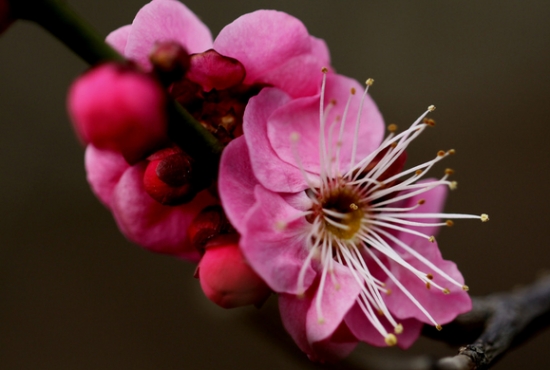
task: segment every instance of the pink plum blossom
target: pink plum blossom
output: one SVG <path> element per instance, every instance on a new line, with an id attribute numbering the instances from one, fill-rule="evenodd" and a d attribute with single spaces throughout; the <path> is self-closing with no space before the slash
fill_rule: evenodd
<path id="1" fill-rule="evenodd" d="M 322 66 L 330 64 L 328 49 L 323 41 L 311 36 L 299 20 L 282 12 L 263 10 L 244 15 L 225 27 L 214 41 L 206 26 L 184 4 L 174 0 L 153 0 L 138 12 L 133 22 L 112 32 L 105 40 L 127 58 L 152 75 L 159 74 L 168 96 L 176 100 L 224 145 L 242 134 L 242 118 L 249 99 L 267 86 L 275 86 L 293 98 L 312 96 L 319 92 L 321 77 L 317 72 Z M 204 208 L 218 203 L 214 191 L 190 189 L 186 182 L 193 175 L 183 176 L 193 169 L 193 159 L 187 157 L 184 147 L 175 154 L 173 143 L 167 142 L 153 154 L 150 145 L 157 140 L 133 146 L 132 151 L 141 155 L 128 157 L 124 148 L 126 133 L 136 126 L 124 125 L 120 133 L 92 116 L 83 126 L 76 120 L 77 129 L 87 143 L 86 166 L 89 182 L 100 200 L 111 210 L 120 229 L 130 240 L 152 251 L 173 254 L 195 260 L 200 258 L 189 238 L 189 227 Z M 71 106 L 86 106 L 85 96 L 104 93 L 107 98 L 112 93 L 104 86 L 100 91 L 85 91 L 81 94 L 71 94 Z M 140 102 L 148 112 L 157 112 L 157 102 L 152 104 L 138 96 L 125 96 L 127 100 Z M 107 122 L 120 113 L 108 100 L 104 108 L 112 114 Z M 158 127 L 154 115 L 145 119 L 154 128 Z M 182 73 L 171 74 L 172 67 Z M 167 75 L 174 80 L 165 80 Z M 129 161 L 124 161 L 121 154 Z"/>
<path id="2" fill-rule="evenodd" d="M 243 120 L 244 136 L 232 141 L 224 151 L 220 167 L 219 192 L 228 218 L 241 235 L 240 246 L 251 266 L 278 295 L 283 324 L 302 350 L 316 361 L 333 360 L 350 352 L 358 340 L 379 346 L 397 345 L 406 349 L 416 340 L 424 323 L 440 328 L 458 315 L 471 309 L 471 302 L 463 279 L 455 264 L 442 258 L 434 237 L 440 226 L 451 225 L 449 218 L 475 218 L 487 221 L 487 215 L 441 214 L 447 187 L 455 188 L 457 183 L 447 180 L 452 170 L 447 170 L 441 179 L 423 179 L 428 169 L 455 151 L 441 151 L 431 160 L 403 171 L 405 148 L 433 122 L 425 116 L 436 108 L 431 106 L 406 130 L 397 135 L 395 125 L 389 125 L 390 135 L 383 140 L 384 126 L 382 116 L 366 92 L 374 80 L 368 79 L 366 91 L 356 81 L 325 71 L 320 94 L 294 99 L 287 93 L 276 88 L 265 89 L 249 101 Z"/>

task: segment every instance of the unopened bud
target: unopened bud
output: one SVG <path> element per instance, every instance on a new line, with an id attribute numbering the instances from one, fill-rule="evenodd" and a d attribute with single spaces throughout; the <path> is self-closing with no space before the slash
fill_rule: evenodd
<path id="1" fill-rule="evenodd" d="M 242 254 L 238 245 L 238 236 L 235 234 L 219 236 L 209 242 L 198 267 L 198 275 L 201 287 L 206 296 L 212 301 L 223 308 L 231 308 L 253 304 L 260 305 L 269 297 L 271 291 L 265 283 L 250 267 Z"/>
<path id="2" fill-rule="evenodd" d="M 217 205 L 214 206 L 206 207 L 192 221 L 188 229 L 188 234 L 191 245 L 198 249 L 201 254 L 203 254 L 207 243 L 213 238 L 223 233 L 234 232 L 234 230 L 227 219 L 221 206 Z"/>
<path id="3" fill-rule="evenodd" d="M 84 142 L 92 144 L 99 149 L 108 149 L 121 153 L 130 164 L 134 164 L 143 159 L 167 140 L 167 121 L 165 108 L 166 102 L 165 93 L 157 81 L 151 77 L 129 66 L 108 63 L 93 68 L 76 80 L 70 89 L 68 100 L 68 109 L 76 130 Z"/>
<path id="4" fill-rule="evenodd" d="M 176 81 L 181 79 L 189 69 L 190 65 L 190 56 L 186 49 L 176 42 L 172 41 L 165 41 L 156 43 L 149 57 L 155 71 L 162 82 L 167 86 Z"/>
<path id="5" fill-rule="evenodd" d="M 149 157 L 149 162 L 144 174 L 143 180 L 145 191 L 155 200 L 164 205 L 176 205 L 186 203 L 192 200 L 196 194 L 192 184 L 193 174 L 193 160 L 184 152 L 178 148 L 168 148 L 160 151 Z"/>

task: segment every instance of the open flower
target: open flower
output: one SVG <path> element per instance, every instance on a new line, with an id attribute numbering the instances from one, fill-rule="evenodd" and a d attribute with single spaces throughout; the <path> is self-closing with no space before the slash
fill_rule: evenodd
<path id="1" fill-rule="evenodd" d="M 406 130 L 396 135 L 394 125 L 389 125 L 390 135 L 382 141 L 384 126 L 382 118 L 374 103 L 358 83 L 342 76 L 331 74 L 325 69 L 321 92 L 318 96 L 294 99 L 278 89 L 265 89 L 250 101 L 244 116 L 244 136 L 230 143 L 223 154 L 220 172 L 219 191 L 227 216 L 241 235 L 240 245 L 249 263 L 274 291 L 280 293 L 280 307 L 283 323 L 303 351 L 316 360 L 328 360 L 347 354 L 358 340 L 377 345 L 409 347 L 418 336 L 424 322 L 439 327 L 472 307 L 462 276 L 454 263 L 442 259 L 434 237 L 439 226 L 452 224 L 451 218 L 475 218 L 486 221 L 487 215 L 443 214 L 441 210 L 447 187 L 454 188 L 456 184 L 448 180 L 450 169 L 439 179 L 423 179 L 429 169 L 454 151 L 440 151 L 432 160 L 403 171 L 406 147 L 433 122 L 425 116 L 436 108 L 431 106 Z"/>
<path id="2" fill-rule="evenodd" d="M 184 4 L 174 0 L 153 0 L 138 12 L 132 24 L 113 31 L 107 38 L 107 42 L 128 59 L 137 63 L 140 68 L 153 74 L 160 73 L 167 95 L 176 100 L 222 143 L 226 144 L 242 134 L 242 118 L 249 99 L 267 86 L 276 86 L 293 98 L 312 96 L 318 93 L 321 79 L 319 73 L 308 73 L 330 63 L 328 50 L 324 42 L 310 35 L 299 20 L 282 12 L 263 10 L 244 15 L 225 27 L 214 41 L 206 26 Z M 153 153 L 150 146 L 132 146 L 132 153 L 139 153 L 139 159 L 132 155 L 131 166 L 123 161 L 120 139 L 98 137 L 94 143 L 117 143 L 117 145 L 90 145 L 87 150 L 86 165 L 89 180 L 94 191 L 113 213 L 120 229 L 132 241 L 156 252 L 169 253 L 196 260 L 200 257 L 189 241 L 188 229 L 194 218 L 206 207 L 219 202 L 208 190 L 196 191 L 186 181 L 192 179 L 193 163 L 185 154 L 185 148 L 175 149 L 173 142 Z M 99 130 L 92 120 L 85 125 L 96 133 L 109 135 L 109 130 Z M 110 106 L 105 106 L 107 115 L 120 113 Z M 144 131 L 140 131 L 138 138 L 153 138 Z M 131 132 L 132 126 L 123 128 Z"/>

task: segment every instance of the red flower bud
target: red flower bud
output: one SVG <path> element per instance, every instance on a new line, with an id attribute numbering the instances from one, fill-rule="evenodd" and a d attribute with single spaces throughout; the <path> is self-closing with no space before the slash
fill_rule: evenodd
<path id="1" fill-rule="evenodd" d="M 262 279 L 253 271 L 244 258 L 238 246 L 238 238 L 236 234 L 222 235 L 211 240 L 207 245 L 205 253 L 200 262 L 198 269 L 198 275 L 202 289 L 205 294 L 211 301 L 224 308 L 232 308 L 251 304 L 260 305 L 269 297 L 271 291 Z"/>
<path id="2" fill-rule="evenodd" d="M 113 64 L 103 64 L 92 69 L 77 80 L 70 89 L 68 100 L 68 109 L 77 132 L 85 142 L 90 143 L 100 149 L 110 149 L 121 153 L 129 163 L 133 164 L 144 158 L 160 145 L 166 141 L 167 122 L 165 108 L 166 100 L 164 91 L 158 82 L 151 77 L 130 67 Z"/>
<path id="3" fill-rule="evenodd" d="M 145 191 L 155 200 L 164 205 L 176 205 L 186 203 L 194 199 L 195 193 L 192 182 L 193 174 L 193 160 L 184 152 L 178 148 L 168 148 L 159 151 L 149 157 L 150 161 L 145 171 L 143 180 Z"/>

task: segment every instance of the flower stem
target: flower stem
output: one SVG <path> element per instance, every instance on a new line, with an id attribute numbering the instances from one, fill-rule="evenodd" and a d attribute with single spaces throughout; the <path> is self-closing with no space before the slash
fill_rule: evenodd
<path id="1" fill-rule="evenodd" d="M 63 43 L 89 64 L 94 65 L 100 62 L 107 61 L 112 61 L 121 62 L 125 59 L 111 47 L 105 43 L 103 38 L 83 19 L 67 5 L 64 1 L 58 0 L 10 0 L 10 5 L 14 13 L 15 17 L 32 21 L 40 25 Z"/>
<path id="2" fill-rule="evenodd" d="M 126 59 L 104 41 L 103 37 L 87 22 L 75 12 L 62 0 L 9 0 L 11 9 L 16 18 L 33 21 L 41 26 L 62 42 L 85 61 L 91 65 L 109 61 L 123 63 Z M 204 187 L 208 186 L 217 174 L 218 164 L 223 147 L 215 137 L 198 122 L 182 107 L 174 101 L 169 104 L 169 137 L 195 159 L 197 165 L 201 167 L 200 176 Z"/>

